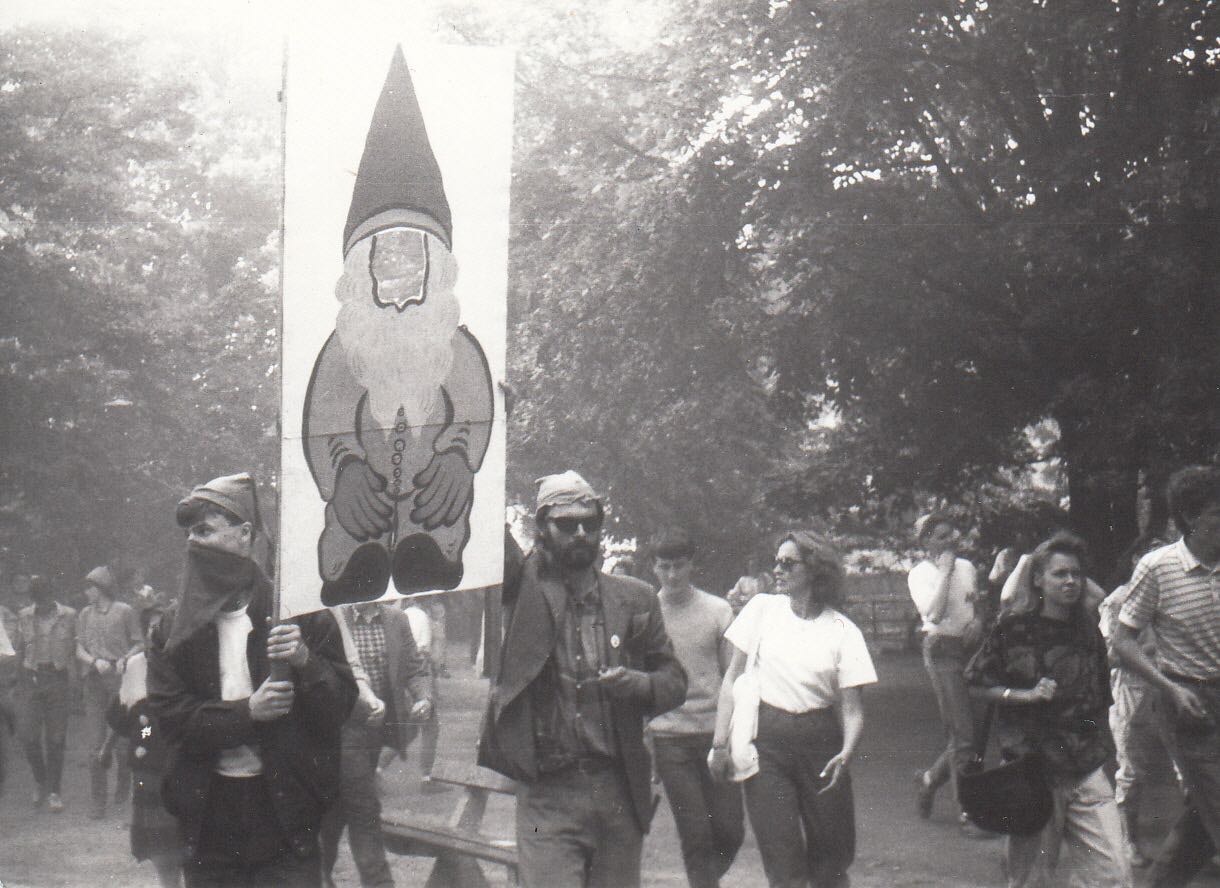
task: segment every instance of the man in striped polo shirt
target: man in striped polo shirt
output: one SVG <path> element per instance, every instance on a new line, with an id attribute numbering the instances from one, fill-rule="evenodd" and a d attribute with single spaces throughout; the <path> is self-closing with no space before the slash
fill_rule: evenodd
<path id="1" fill-rule="evenodd" d="M 1168 491 L 1169 509 L 1183 536 L 1178 542 L 1150 552 L 1139 562 L 1131 581 L 1132 592 L 1122 608 L 1113 647 L 1123 662 L 1165 693 L 1177 712 L 1175 727 L 1178 762 L 1188 796 L 1187 820 L 1196 834 L 1200 825 L 1211 842 L 1170 841 L 1159 858 L 1151 884 L 1156 888 L 1187 884 L 1220 844 L 1220 467 L 1195 466 L 1180 470 L 1170 479 Z M 1155 665 L 1142 651 L 1136 636 L 1148 625 L 1154 628 L 1158 645 Z M 1174 833 L 1180 837 L 1186 824 L 1179 824 Z"/>

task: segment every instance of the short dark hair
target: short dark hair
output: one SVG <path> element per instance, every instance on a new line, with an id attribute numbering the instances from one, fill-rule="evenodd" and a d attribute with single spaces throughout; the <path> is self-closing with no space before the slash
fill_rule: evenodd
<path id="1" fill-rule="evenodd" d="M 1167 487 L 1168 508 L 1175 523 L 1184 534 L 1190 531 L 1193 520 L 1214 503 L 1220 503 L 1220 467 L 1203 465 L 1195 465 L 1180 469 L 1170 477 Z"/>
<path id="2" fill-rule="evenodd" d="M 683 527 L 668 527 L 655 534 L 650 543 L 651 554 L 654 559 L 669 559 L 692 558 L 696 551 L 696 547 L 690 535 Z"/>
<path id="3" fill-rule="evenodd" d="M 28 593 L 31 598 L 35 598 L 45 594 L 50 594 L 52 590 L 48 581 L 45 576 L 37 574 L 30 574 L 29 577 L 30 584 Z"/>
<path id="4" fill-rule="evenodd" d="M 813 593 L 817 600 L 824 604 L 837 607 L 842 603 L 844 595 L 844 582 L 845 572 L 842 558 L 839 552 L 829 541 L 809 531 L 795 530 L 786 533 L 779 538 L 779 546 L 786 542 L 791 542 L 796 545 L 801 554 L 801 560 L 809 569 L 813 584 Z"/>
<path id="5" fill-rule="evenodd" d="M 916 523 L 916 532 L 917 542 L 922 543 L 931 532 L 939 525 L 947 525 L 954 530 L 961 532 L 963 528 L 960 520 L 949 509 L 936 509 L 921 517 Z"/>
<path id="6" fill-rule="evenodd" d="M 229 524 L 235 526 L 248 523 L 230 510 L 212 501 L 200 498 L 193 498 L 180 502 L 176 510 L 176 520 L 179 526 L 186 529 L 214 514 L 220 516 Z"/>
<path id="7" fill-rule="evenodd" d="M 535 514 L 535 524 L 540 528 L 546 521 L 550 511 L 554 507 L 551 505 L 545 505 L 538 509 Z M 595 506 L 597 518 L 604 519 L 604 508 L 603 503 L 599 500 L 593 500 L 592 503 Z"/>

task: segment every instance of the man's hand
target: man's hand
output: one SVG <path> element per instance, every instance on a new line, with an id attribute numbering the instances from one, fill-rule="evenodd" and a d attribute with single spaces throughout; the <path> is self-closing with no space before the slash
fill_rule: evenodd
<path id="1" fill-rule="evenodd" d="M 294 687 L 292 681 L 274 681 L 268 677 L 250 697 L 248 701 L 251 718 L 260 722 L 267 722 L 287 715 L 292 707 L 294 696 Z"/>
<path id="2" fill-rule="evenodd" d="M 1207 710 L 1200 697 L 1193 691 L 1181 685 L 1173 683 L 1171 693 L 1174 704 L 1179 713 L 1184 713 L 1196 720 L 1204 723 L 1209 718 Z"/>
<path id="3" fill-rule="evenodd" d="M 113 671 L 114 667 L 109 661 L 101 658 L 94 659 L 94 670 L 100 675 L 108 675 Z"/>
<path id="4" fill-rule="evenodd" d="M 427 698 L 423 698 L 414 702 L 410 710 L 410 719 L 417 721 L 427 721 L 431 716 L 433 709 L 433 705 L 431 700 Z"/>
<path id="5" fill-rule="evenodd" d="M 299 626 L 293 623 L 284 623 L 271 627 L 267 643 L 267 655 L 270 660 L 285 660 L 293 667 L 298 669 L 303 667 L 308 659 L 309 651 L 302 638 Z"/>
<path id="6" fill-rule="evenodd" d="M 600 672 L 598 679 L 601 686 L 613 697 L 643 700 L 648 698 L 652 691 L 651 680 L 647 673 L 621 666 L 617 666 Z"/>
<path id="7" fill-rule="evenodd" d="M 433 456 L 428 465 L 414 477 L 413 482 L 418 489 L 410 519 L 430 531 L 442 526 L 451 526 L 458 521 L 471 502 L 473 494 L 474 473 L 469 467 L 465 454 L 458 450 L 447 450 Z"/>
<path id="8" fill-rule="evenodd" d="M 358 699 L 357 706 L 365 712 L 364 719 L 365 724 L 376 727 L 383 724 L 386 712 L 385 703 L 373 693 L 363 682 L 358 682 Z"/>
<path id="9" fill-rule="evenodd" d="M 956 551 L 951 545 L 939 553 L 935 559 L 935 564 L 938 570 L 951 574 L 954 568 L 956 560 Z"/>
<path id="10" fill-rule="evenodd" d="M 709 752 L 707 762 L 710 774 L 715 782 L 726 783 L 731 781 L 733 774 L 733 764 L 727 746 L 713 746 Z"/>
<path id="11" fill-rule="evenodd" d="M 357 542 L 379 537 L 389 529 L 393 512 L 393 505 L 384 493 L 386 482 L 364 460 L 351 459 L 341 465 L 335 480 L 335 488 L 331 503 L 339 523 Z"/>

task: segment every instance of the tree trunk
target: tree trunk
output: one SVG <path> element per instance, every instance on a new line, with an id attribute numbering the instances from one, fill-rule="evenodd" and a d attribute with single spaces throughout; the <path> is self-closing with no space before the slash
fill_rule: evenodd
<path id="1" fill-rule="evenodd" d="M 1109 584 L 1115 575 L 1117 559 L 1139 532 L 1138 519 L 1139 475 L 1135 460 L 1082 434 L 1068 419 L 1059 418 L 1063 455 L 1068 479 L 1069 511 L 1072 527 L 1088 542 L 1090 557 L 1089 574 L 1103 585 Z M 1114 443 L 1118 435 L 1107 438 Z"/>

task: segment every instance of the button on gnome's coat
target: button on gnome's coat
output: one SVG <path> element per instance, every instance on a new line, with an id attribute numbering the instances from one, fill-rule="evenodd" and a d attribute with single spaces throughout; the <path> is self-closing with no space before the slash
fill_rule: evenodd
<path id="1" fill-rule="evenodd" d="M 395 53 L 368 134 L 344 234 L 344 270 L 335 290 L 341 305 L 334 330 L 318 355 L 306 399 L 303 424 L 305 455 L 325 505 L 325 524 L 318 546 L 323 602 L 328 606 L 380 598 L 390 578 L 399 592 L 457 588 L 463 575 L 462 552 L 469 538 L 475 479 L 489 444 L 494 402 L 490 369 L 479 342 L 459 321 L 451 214 L 401 47 Z"/>

